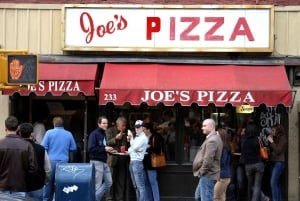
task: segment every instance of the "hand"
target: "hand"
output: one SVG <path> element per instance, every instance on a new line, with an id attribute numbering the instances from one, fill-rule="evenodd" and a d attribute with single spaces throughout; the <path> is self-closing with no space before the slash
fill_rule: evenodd
<path id="1" fill-rule="evenodd" d="M 121 132 L 117 134 L 115 138 L 115 139 L 120 140 L 121 140 L 123 136 L 123 135 L 126 134 Z"/>
<path id="2" fill-rule="evenodd" d="M 129 142 L 133 136 L 132 132 L 129 130 L 128 129 L 127 136 L 127 141 Z"/>
<path id="3" fill-rule="evenodd" d="M 112 152 L 114 150 L 113 147 L 107 146 L 105 146 L 105 151 L 108 152 Z"/>
<path id="4" fill-rule="evenodd" d="M 270 143 L 273 143 L 274 142 L 272 134 L 271 136 L 270 134 L 267 138 Z"/>

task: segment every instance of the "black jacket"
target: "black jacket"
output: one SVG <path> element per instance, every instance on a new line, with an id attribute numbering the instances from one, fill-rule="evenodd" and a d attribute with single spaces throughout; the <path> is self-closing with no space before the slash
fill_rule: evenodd
<path id="1" fill-rule="evenodd" d="M 158 154 L 162 152 L 162 151 L 165 152 L 164 144 L 164 140 L 162 136 L 159 134 L 155 133 L 151 135 L 148 142 L 148 146 L 149 144 L 150 146 L 151 147 L 147 148 L 147 153 L 144 157 L 143 164 L 144 162 L 144 168 L 147 169 L 154 169 L 151 164 L 151 154 L 154 153 Z"/>
<path id="2" fill-rule="evenodd" d="M 26 181 L 26 177 L 28 173 L 33 173 L 37 171 L 37 163 L 35 155 L 34 149 L 31 144 L 19 136 L 14 134 L 10 134 L 0 140 L 0 190 L 16 191 L 23 192 L 28 191 Z"/>
<path id="3" fill-rule="evenodd" d="M 107 161 L 107 153 L 105 150 L 106 142 L 105 144 L 106 139 L 105 132 L 103 129 L 99 128 L 97 128 L 90 133 L 88 143 L 88 148 L 89 156 L 90 160 L 94 160 L 101 161 L 106 163 Z"/>
<path id="4" fill-rule="evenodd" d="M 33 173 L 29 173 L 27 176 L 27 187 L 28 191 L 32 191 L 40 189 L 44 186 L 45 182 L 46 175 L 44 167 L 45 155 L 45 148 L 42 146 L 38 144 L 37 144 L 31 140 L 28 140 L 32 145 L 34 149 L 36 156 L 38 167 L 37 171 Z"/>

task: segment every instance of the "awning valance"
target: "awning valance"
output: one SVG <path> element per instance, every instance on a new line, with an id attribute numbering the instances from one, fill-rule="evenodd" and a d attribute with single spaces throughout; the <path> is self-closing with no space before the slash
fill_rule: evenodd
<path id="1" fill-rule="evenodd" d="M 59 96 L 63 93 L 66 93 L 70 95 L 75 96 L 81 92 L 87 96 L 91 96 L 95 94 L 95 81 L 97 73 L 97 64 L 75 64 L 39 63 L 39 81 L 36 85 L 28 87 L 28 90 L 14 91 L 16 90 L 4 90 L 3 94 L 7 95 L 11 95 L 17 92 L 18 93 L 23 96 L 27 96 L 31 93 L 34 93 L 39 96 L 43 96 L 47 93 L 50 93 L 55 96 Z"/>
<path id="2" fill-rule="evenodd" d="M 100 87 L 99 98 L 99 104 L 104 105 L 111 102 L 117 105 L 122 105 L 127 102 L 133 105 L 138 105 L 144 102 L 150 105 L 156 105 L 159 103 L 169 106 L 179 103 L 185 107 L 194 103 L 203 106 L 213 103 L 217 106 L 223 106 L 228 103 L 234 106 L 239 106 L 247 103 L 252 106 L 258 106 L 263 103 L 269 106 L 274 106 L 281 104 L 288 106 L 292 106 L 292 91 L 288 81 L 284 66 L 246 66 L 224 65 L 174 65 L 152 64 L 116 64 L 109 63 L 105 64 L 103 76 Z"/>

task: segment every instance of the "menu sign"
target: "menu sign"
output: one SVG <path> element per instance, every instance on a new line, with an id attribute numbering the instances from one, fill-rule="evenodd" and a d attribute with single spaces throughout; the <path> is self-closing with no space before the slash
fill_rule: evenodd
<path id="1" fill-rule="evenodd" d="M 155 51 L 202 52 L 222 52 L 226 51 L 237 52 L 270 52 L 273 50 L 274 6 L 187 6 L 148 6 L 144 5 L 138 6 L 110 5 L 108 8 L 103 5 L 71 5 L 64 7 L 64 50 L 97 51 L 95 50 L 112 51 Z"/>

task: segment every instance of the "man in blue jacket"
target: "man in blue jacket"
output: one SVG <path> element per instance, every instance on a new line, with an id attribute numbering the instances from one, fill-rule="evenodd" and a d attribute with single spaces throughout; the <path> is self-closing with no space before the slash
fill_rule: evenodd
<path id="1" fill-rule="evenodd" d="M 43 192 L 43 201 L 51 201 L 54 196 L 53 193 L 53 188 L 55 180 L 55 176 L 56 166 L 59 163 L 64 163 L 69 162 L 69 156 L 71 155 L 72 158 L 73 152 L 77 149 L 75 141 L 71 132 L 64 129 L 64 122 L 62 118 L 58 116 L 53 118 L 53 124 L 54 128 L 50 129 L 46 132 L 41 144 L 45 149 L 47 152 L 51 165 L 51 172 L 50 176 L 49 181 L 44 187 Z"/>
<path id="2" fill-rule="evenodd" d="M 108 127 L 108 119 L 104 116 L 100 116 L 98 119 L 98 128 L 97 128 L 90 133 L 88 143 L 88 149 L 89 153 L 90 163 L 93 163 L 95 167 L 95 179 L 96 193 L 95 200 L 97 201 L 101 201 L 103 197 L 107 190 L 111 187 L 112 183 L 112 178 L 111 174 L 110 169 L 107 163 L 107 153 L 113 151 L 113 147 L 107 146 L 106 139 L 106 135 L 105 133 Z"/>

